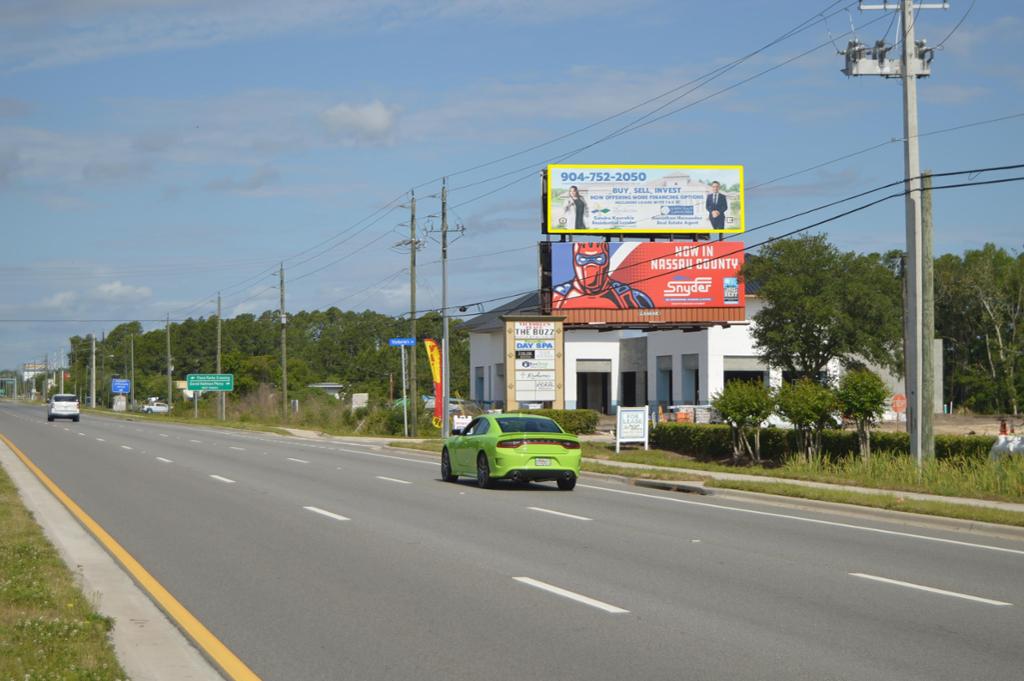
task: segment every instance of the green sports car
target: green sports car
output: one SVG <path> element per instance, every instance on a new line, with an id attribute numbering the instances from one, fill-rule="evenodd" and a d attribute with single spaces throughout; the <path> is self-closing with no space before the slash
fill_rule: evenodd
<path id="1" fill-rule="evenodd" d="M 442 453 L 441 476 L 444 481 L 453 482 L 461 475 L 475 477 L 480 487 L 489 488 L 495 480 L 504 479 L 519 482 L 555 480 L 561 490 L 572 490 L 575 486 L 581 464 L 581 447 L 578 437 L 567 433 L 554 421 L 546 417 L 526 414 L 485 414 L 473 419 L 463 431 L 456 431 L 445 441 Z"/>

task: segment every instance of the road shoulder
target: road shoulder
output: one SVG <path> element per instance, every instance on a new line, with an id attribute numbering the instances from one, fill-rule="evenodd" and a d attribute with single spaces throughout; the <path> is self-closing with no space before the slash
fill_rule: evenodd
<path id="1" fill-rule="evenodd" d="M 113 619 L 115 623 L 111 637 L 118 658 L 128 675 L 135 681 L 222 681 L 222 677 L 112 558 L 26 467 L 4 443 L 0 440 L 0 463 L 13 481 L 22 500 L 64 561 L 77 576 L 82 590 L 100 613 Z"/>

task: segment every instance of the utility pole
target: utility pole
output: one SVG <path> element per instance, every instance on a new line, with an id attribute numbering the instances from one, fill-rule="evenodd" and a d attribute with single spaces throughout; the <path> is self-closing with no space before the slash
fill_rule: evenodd
<path id="1" fill-rule="evenodd" d="M 411 189 L 410 245 L 410 336 L 418 342 L 416 327 L 416 254 L 418 246 L 416 227 L 416 206 L 415 191 Z M 417 433 L 418 394 L 417 389 L 417 345 L 412 345 L 411 350 L 411 357 L 409 365 L 409 376 L 410 392 L 408 400 L 410 415 L 410 435 L 415 437 Z"/>
<path id="2" fill-rule="evenodd" d="M 884 0 L 873 2 L 861 0 L 860 10 L 899 11 L 902 54 L 899 60 L 890 59 L 887 54 L 895 48 L 879 39 L 871 48 L 854 38 L 843 52 L 847 64 L 842 72 L 848 76 L 872 75 L 900 79 L 903 87 L 904 156 L 906 241 L 906 267 L 904 271 L 907 295 L 904 313 L 905 357 L 905 378 L 907 398 L 907 427 L 910 438 L 910 450 L 920 467 L 923 459 L 934 457 L 934 442 L 932 434 L 923 432 L 924 410 L 934 410 L 933 382 L 929 394 L 924 383 L 923 345 L 931 346 L 932 338 L 924 335 L 924 292 L 923 259 L 931 256 L 923 253 L 922 234 L 922 198 L 918 135 L 917 78 L 929 76 L 934 50 L 915 38 L 914 0 Z M 916 2 L 917 9 L 948 9 L 948 1 L 937 2 Z"/>
<path id="3" fill-rule="evenodd" d="M 450 385 L 449 362 L 449 327 L 447 301 L 447 288 L 448 284 L 447 269 L 448 250 L 447 193 L 446 178 L 442 178 L 441 195 L 441 249 L 442 283 L 442 346 L 441 350 L 442 376 L 442 439 L 450 436 Z"/>
<path id="4" fill-rule="evenodd" d="M 60 373 L 59 378 L 59 391 L 62 395 L 65 391 L 64 378 L 64 368 L 65 358 L 64 349 L 62 345 L 59 356 L 60 358 L 59 365 L 58 369 Z"/>
<path id="5" fill-rule="evenodd" d="M 286 422 L 289 417 L 288 386 L 287 381 L 287 361 L 286 338 L 287 318 L 285 308 L 285 284 L 283 260 L 280 265 L 279 281 L 280 297 L 281 342 L 282 382 L 282 396 L 283 418 Z"/>
<path id="6" fill-rule="evenodd" d="M 922 211 L 922 247 L 921 251 L 922 273 L 922 340 L 921 351 L 922 373 L 921 449 L 922 458 L 934 458 L 934 399 L 935 395 L 934 350 L 935 323 L 934 314 L 934 270 L 933 247 L 932 196 L 932 177 L 930 171 L 924 171 L 922 179 L 921 207 Z"/>
<path id="7" fill-rule="evenodd" d="M 91 408 L 96 408 L 96 342 L 95 335 L 93 332 L 90 336 L 91 348 L 90 371 L 90 398 L 89 403 Z"/>
<path id="8" fill-rule="evenodd" d="M 222 370 L 222 330 L 221 307 L 221 293 L 218 291 L 217 300 L 217 330 L 216 369 L 216 373 L 220 374 Z M 218 398 L 218 419 L 222 421 L 225 419 L 225 391 L 219 391 Z"/>
<path id="9" fill-rule="evenodd" d="M 135 411 L 136 407 L 135 388 L 135 372 L 134 349 L 134 332 L 132 332 L 130 336 L 130 397 L 131 411 Z"/>
<path id="10" fill-rule="evenodd" d="M 43 402 L 48 402 L 48 385 L 50 378 L 50 371 L 49 356 L 47 352 L 44 356 L 44 367 L 42 391 L 42 398 Z"/>
<path id="11" fill-rule="evenodd" d="M 173 367 L 172 366 L 170 327 L 169 313 L 168 315 L 165 327 L 166 347 L 166 362 L 167 374 L 166 378 L 167 388 L 167 399 L 169 411 L 173 409 L 172 376 Z"/>

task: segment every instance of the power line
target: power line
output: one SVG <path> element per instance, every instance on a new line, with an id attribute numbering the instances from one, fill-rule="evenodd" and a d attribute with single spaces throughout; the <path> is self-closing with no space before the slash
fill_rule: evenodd
<path id="1" fill-rule="evenodd" d="M 937 50 L 941 49 L 946 42 L 952 37 L 968 17 L 975 6 L 977 0 L 972 0 L 971 4 L 964 14 L 950 32 L 936 45 L 934 49 Z"/>
<path id="2" fill-rule="evenodd" d="M 556 143 L 632 112 L 687 87 L 697 83 L 707 82 L 764 51 L 799 33 L 820 21 L 827 21 L 827 17 L 847 10 L 856 3 L 852 2 L 826 16 L 827 13 L 841 1 L 837 0 L 830 3 L 822 10 L 771 41 L 742 57 L 630 107 L 582 127 L 573 130 L 541 143 L 508 155 L 453 172 L 449 172 L 415 186 L 416 189 L 438 182 L 444 177 L 454 177 L 497 164 Z"/>
<path id="3" fill-rule="evenodd" d="M 713 257 L 698 264 L 703 264 L 740 252 L 744 252 L 779 239 L 786 238 L 862 211 L 895 198 L 906 196 L 908 190 L 902 190 L 848 210 L 836 215 L 755 244 L 748 245 L 724 255 Z M 748 233 L 854 199 L 905 183 L 907 179 L 902 179 L 826 204 L 807 210 L 746 231 Z M 964 175 L 974 175 L 985 172 L 993 172 L 1024 168 L 1024 163 L 937 173 L 932 173 L 931 177 L 948 177 Z M 972 181 L 947 185 L 935 185 L 929 191 L 1016 182 L 1024 180 L 1024 176 L 981 181 Z M 448 306 L 448 309 L 476 306 L 522 296 L 537 290 L 529 289 L 506 295 L 479 301 Z M 417 313 L 437 312 L 440 308 L 431 308 Z M 697 266 L 692 266 L 669 271 L 680 271 Z M 739 235 L 728 235 L 729 239 Z M 646 278 L 634 281 L 646 281 Z M 664 273 L 655 276 L 665 276 Z"/>
<path id="4" fill-rule="evenodd" d="M 480 194 L 458 204 L 454 207 L 461 207 L 499 192 L 534 176 L 540 166 L 563 161 L 574 155 L 610 140 L 653 124 L 732 90 L 802 58 L 828 45 L 831 41 L 827 41 L 730 85 L 677 108 L 647 120 L 638 119 L 595 141 L 538 163 L 534 163 L 500 175 L 449 190 L 455 191 L 500 179 L 528 169 L 529 173 L 496 188 Z M 861 25 L 861 29 L 881 20 L 884 14 Z"/>

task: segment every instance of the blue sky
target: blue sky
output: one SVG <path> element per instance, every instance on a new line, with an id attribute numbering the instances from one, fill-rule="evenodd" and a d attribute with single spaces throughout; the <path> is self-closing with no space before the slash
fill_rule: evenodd
<path id="1" fill-rule="evenodd" d="M 667 101 L 668 96 L 548 146 L 460 175 L 455 172 L 520 152 L 621 112 L 742 57 L 824 11 L 804 30 L 734 68 L 664 109 L 688 108 L 567 157 L 578 163 L 743 164 L 747 170 L 747 229 L 902 177 L 902 146 L 897 143 L 769 185 L 755 185 L 903 135 L 899 82 L 841 75 L 842 60 L 828 40 L 844 47 L 852 24 L 866 44 L 886 35 L 892 13 L 859 12 L 855 2 L 727 0 L 713 4 L 683 0 L 518 0 L 308 0 L 285 3 L 262 0 L 7 0 L 0 9 L 0 319 L 152 319 L 210 315 L 217 290 L 224 291 L 224 315 L 275 308 L 278 294 L 271 270 L 285 260 L 289 310 L 330 307 L 398 313 L 408 308 L 407 254 L 393 244 L 408 237 L 405 191 L 417 186 L 419 225 L 437 227 L 439 176 L 451 176 L 452 221 L 467 231 L 451 248 L 450 303 L 471 303 L 535 287 L 540 214 L 538 171 L 548 159 L 596 141 Z M 1017 52 L 1024 36 L 1024 2 L 977 0 L 968 18 L 935 55 L 932 77 L 919 82 L 921 133 L 1024 112 L 1024 70 Z M 1024 246 L 1024 228 L 1008 197 L 1020 192 L 1019 184 L 935 192 L 936 253 L 959 252 L 991 242 L 1018 251 Z M 922 138 L 922 166 L 938 172 L 1023 162 L 1024 116 Z M 117 322 L 0 323 L 0 367 L 12 367 L 57 352 L 70 334 L 100 333 Z M 827 226 L 830 239 L 846 250 L 881 251 L 904 246 L 903 204 L 894 200 Z M 440 305 L 439 245 L 428 237 L 420 254 L 418 308 Z M 972 3 L 952 0 L 950 9 L 920 12 L 916 31 L 933 46 L 946 36 Z M 806 218 L 748 235 L 748 244 L 809 223 Z M 820 49 L 746 83 L 740 81 L 823 44 Z"/>

